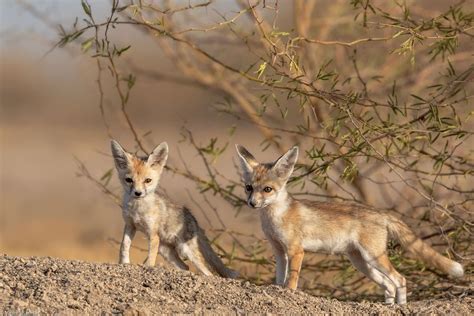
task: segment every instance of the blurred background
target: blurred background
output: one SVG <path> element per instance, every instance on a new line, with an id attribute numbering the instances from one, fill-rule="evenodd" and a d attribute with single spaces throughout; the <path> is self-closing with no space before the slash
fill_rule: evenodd
<path id="1" fill-rule="evenodd" d="M 472 256 L 468 225 L 458 224 L 471 222 L 473 153 L 472 90 L 473 56 L 472 25 L 473 1 L 325 1 L 252 1 L 255 6 L 249 8 L 247 1 L 147 1 L 143 8 L 140 1 L 122 1 L 38 0 L 1 0 L 0 5 L 0 137 L 0 252 L 17 256 L 46 256 L 104 262 L 116 262 L 123 227 L 120 208 L 112 196 L 103 193 L 105 187 L 116 195 L 121 194 L 110 154 L 110 138 L 114 138 L 133 153 L 141 150 L 130 124 L 130 120 L 141 143 L 149 150 L 164 140 L 170 144 L 169 164 L 186 174 L 165 172 L 160 183 L 171 198 L 189 207 L 212 238 L 220 235 L 219 229 L 244 234 L 250 248 L 242 250 L 249 262 L 260 256 L 271 260 L 271 255 L 264 246 L 257 212 L 242 204 L 243 192 L 236 167 L 234 143 L 244 144 L 260 161 L 272 161 L 293 144 L 302 146 L 301 169 L 317 167 L 291 190 L 315 199 L 350 200 L 396 211 L 423 235 L 439 237 L 439 249 L 452 252 L 467 262 Z M 407 153 L 402 145 L 397 151 L 376 137 L 374 143 L 407 179 L 400 179 L 371 149 L 360 156 L 350 154 L 360 139 L 335 105 L 353 102 L 354 115 L 363 122 L 370 113 L 377 117 L 364 122 L 376 126 L 365 135 L 380 135 L 390 120 L 390 110 L 372 111 L 370 105 L 387 100 L 395 108 L 393 118 L 407 109 L 414 118 L 420 113 L 415 106 L 440 100 L 440 113 L 455 117 L 443 102 L 452 102 L 459 116 L 455 123 L 444 121 L 433 129 L 427 122 L 387 134 L 393 142 L 399 132 L 411 146 Z M 145 28 L 126 24 L 113 26 L 106 35 L 103 24 L 96 35 L 92 26 L 84 33 L 76 31 L 88 24 L 106 23 L 114 6 L 117 19 L 125 21 L 138 20 L 147 24 Z M 225 189 L 216 191 L 188 178 L 191 174 L 208 180 L 203 153 Z M 429 133 L 453 132 L 446 146 L 431 140 L 424 153 L 411 152 Z M 132 262 L 142 262 L 146 245 L 143 235 L 137 234 L 132 252 Z M 311 288 L 315 271 L 322 268 L 308 263 L 316 257 L 306 257 L 310 276 L 303 281 Z M 281 83 L 292 89 L 309 89 L 298 97 L 274 87 Z M 103 54 L 106 41 L 117 68 L 112 70 L 110 59 L 91 57 Z M 256 265 L 255 275 L 272 275 L 272 265 Z M 124 99 L 117 94 L 115 73 L 124 93 L 132 86 L 123 111 Z M 342 285 L 354 276 L 354 269 L 332 283 Z M 457 208 L 456 216 L 447 216 L 443 209 L 450 202 Z M 414 173 L 418 178 L 412 191 L 405 183 Z M 458 241 L 460 246 L 452 247 L 445 232 Z M 426 195 L 441 202 L 442 208 L 426 200 Z M 224 247 L 234 250 L 233 234 Z M 415 104 L 413 95 L 431 100 Z M 448 168 L 444 176 L 435 162 L 443 159 L 440 169 Z M 352 269 L 342 263 L 333 270 Z M 425 159 L 415 167 L 415 158 Z"/>
<path id="2" fill-rule="evenodd" d="M 108 135 L 100 114 L 96 61 L 83 54 L 78 47 L 52 48 L 60 40 L 59 25 L 70 27 L 76 18 L 84 15 L 80 1 L 71 0 L 63 1 L 44 0 L 32 2 L 7 0 L 0 2 L 1 20 L 1 133 L 0 250 L 10 255 L 33 256 L 52 256 L 64 258 L 109 262 L 117 262 L 118 246 L 109 239 L 120 240 L 122 232 L 122 221 L 120 208 L 89 180 L 77 176 L 78 170 L 77 159 L 83 162 L 94 176 L 101 177 L 104 172 L 113 166 Z M 170 163 L 177 160 L 182 125 L 191 130 L 200 143 L 207 143 L 209 138 L 221 134 L 225 137 L 236 122 L 233 118 L 217 114 L 213 107 L 223 100 L 223 95 L 210 89 L 168 80 L 155 80 L 143 76 L 138 79 L 131 98 L 130 115 L 141 133 L 153 132 L 147 136 L 147 145 L 151 147 L 165 140 L 170 144 Z M 133 41 L 131 59 L 134 65 L 177 75 L 174 67 L 144 35 L 136 31 L 124 29 L 120 35 L 123 42 Z M 190 195 L 197 197 L 194 183 L 167 173 L 162 178 L 165 190 L 175 200 L 194 208 Z M 109 111 L 114 123 L 112 127 L 113 136 L 125 147 L 133 151 L 133 138 L 123 118 L 113 109 L 118 106 L 116 100 L 106 100 L 104 105 Z M 260 140 L 250 136 L 256 129 L 243 129 L 237 131 L 233 138 L 256 148 Z M 205 168 L 196 162 L 200 159 L 192 149 L 184 147 L 180 150 L 191 168 Z M 103 17 L 110 11 L 110 1 L 93 1 L 94 13 Z M 246 208 L 237 221 L 245 223 L 252 219 L 251 231 L 258 227 L 255 214 Z M 230 214 L 222 213 L 230 227 L 234 227 L 234 211 Z M 217 163 L 224 165 L 235 155 L 229 151 Z M 195 210 L 198 220 L 205 228 L 207 224 L 200 212 Z M 111 186 L 119 193 L 120 189 L 114 173 Z M 233 168 L 227 168 L 228 177 L 239 178 Z M 144 239 L 138 234 L 136 241 L 138 246 L 145 246 Z M 141 262 L 143 254 L 137 251 L 135 260 Z M 270 152 L 262 154 L 262 158 L 274 158 Z"/>
<path id="3" fill-rule="evenodd" d="M 87 161 L 95 171 L 102 170 L 111 162 L 97 151 L 107 152 L 108 140 L 103 130 L 100 118 L 97 114 L 97 95 L 94 83 L 95 70 L 91 61 L 64 49 L 57 49 L 47 54 L 58 40 L 58 33 L 28 11 L 23 3 L 15 1 L 1 1 L 1 119 L 2 123 L 1 156 L 1 229 L 0 240 L 2 252 L 12 255 L 34 256 L 52 256 L 88 260 L 113 261 L 115 257 L 114 250 L 106 244 L 105 237 L 118 235 L 120 230 L 120 212 L 85 180 L 75 177 L 76 169 L 75 156 Z M 34 4 L 57 25 L 67 23 L 83 12 L 79 1 L 39 1 Z"/>

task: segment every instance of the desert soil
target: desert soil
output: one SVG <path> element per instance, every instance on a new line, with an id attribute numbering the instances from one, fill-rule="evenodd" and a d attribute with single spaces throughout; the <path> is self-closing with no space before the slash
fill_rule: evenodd
<path id="1" fill-rule="evenodd" d="M 343 302 L 333 299 L 311 296 L 301 291 L 292 291 L 273 286 L 257 286 L 245 280 L 229 280 L 216 277 L 207 277 L 184 271 L 179 271 L 164 267 L 151 268 L 138 265 L 123 265 L 61 260 L 48 257 L 38 257 L 22 258 L 3 255 L 0 259 L 0 307 L 4 314 L 51 314 L 55 313 L 68 314 L 118 314 L 139 315 L 173 313 L 226 314 L 329 314 L 381 314 L 385 315 L 410 314 L 468 315 L 473 313 L 474 301 L 472 297 L 457 298 L 450 300 L 431 300 L 412 302 L 404 306 L 387 306 L 379 303 L 367 302 Z"/>

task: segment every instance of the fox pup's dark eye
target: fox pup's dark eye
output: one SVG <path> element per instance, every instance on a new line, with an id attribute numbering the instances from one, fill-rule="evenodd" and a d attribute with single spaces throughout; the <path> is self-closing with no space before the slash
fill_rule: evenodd
<path id="1" fill-rule="evenodd" d="M 125 178 L 125 181 L 128 183 L 132 183 L 133 181 L 133 179 L 129 177 Z"/>
<path id="2" fill-rule="evenodd" d="M 272 188 L 267 186 L 267 187 L 264 188 L 264 192 L 268 193 L 272 191 L 273 189 Z"/>
<path id="3" fill-rule="evenodd" d="M 151 178 L 147 178 L 143 181 L 146 183 L 148 183 L 152 182 L 152 179 Z"/>
<path id="4" fill-rule="evenodd" d="M 253 187 L 250 185 L 246 185 L 245 188 L 245 190 L 249 192 L 253 190 Z"/>

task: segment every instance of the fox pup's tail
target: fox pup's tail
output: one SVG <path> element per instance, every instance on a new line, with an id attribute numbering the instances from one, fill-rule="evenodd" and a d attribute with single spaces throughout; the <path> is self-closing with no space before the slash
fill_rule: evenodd
<path id="1" fill-rule="evenodd" d="M 214 251 L 210 245 L 208 240 L 204 233 L 201 231 L 199 235 L 198 241 L 199 243 L 199 247 L 204 258 L 209 266 L 222 277 L 235 279 L 240 275 L 237 271 L 227 268 L 218 256 Z"/>
<path id="2" fill-rule="evenodd" d="M 441 255 L 430 246 L 417 237 L 407 225 L 402 221 L 390 215 L 388 225 L 388 229 L 391 235 L 399 241 L 404 248 L 414 256 L 433 266 L 443 272 L 453 277 L 463 277 L 464 272 L 462 265 Z"/>

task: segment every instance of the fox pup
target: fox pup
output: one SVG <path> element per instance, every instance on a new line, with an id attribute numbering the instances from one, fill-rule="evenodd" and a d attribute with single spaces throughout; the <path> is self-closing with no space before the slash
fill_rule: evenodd
<path id="1" fill-rule="evenodd" d="M 212 249 L 203 231 L 190 211 L 185 207 L 174 204 L 156 191 L 160 177 L 168 157 L 168 144 L 164 142 L 157 146 L 149 156 L 144 158 L 136 156 L 125 151 L 118 142 L 112 139 L 111 144 L 112 152 L 119 178 L 124 190 L 122 213 L 125 224 L 119 259 L 119 263 L 130 263 L 129 252 L 136 230 L 143 232 L 148 238 L 148 255 L 144 264 L 154 267 L 158 251 L 170 264 L 180 269 L 187 270 L 188 266 L 182 260 L 189 259 L 203 275 L 211 275 L 213 271 L 223 277 L 233 278 L 237 277 L 238 273 L 227 268 Z"/>
<path id="2" fill-rule="evenodd" d="M 404 277 L 397 272 L 391 264 L 387 255 L 386 246 L 389 236 L 398 239 L 403 247 L 414 255 L 453 277 L 462 277 L 463 269 L 460 264 L 441 255 L 417 237 L 405 223 L 391 215 L 358 205 L 341 204 L 294 199 L 287 191 L 285 186 L 292 172 L 298 156 L 298 147 L 293 147 L 273 163 L 260 163 L 242 146 L 236 145 L 242 172 L 248 204 L 252 208 L 261 209 L 260 214 L 262 229 L 271 245 L 276 259 L 276 283 L 296 290 L 304 251 L 316 252 L 345 253 L 355 267 L 384 289 L 386 304 L 406 304 L 406 282 Z"/>

